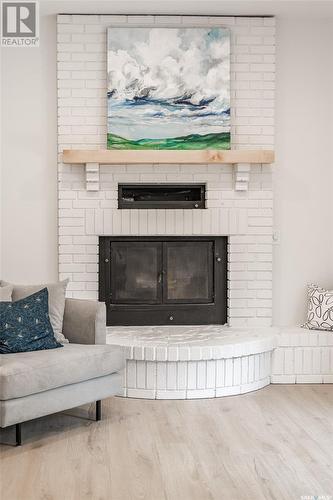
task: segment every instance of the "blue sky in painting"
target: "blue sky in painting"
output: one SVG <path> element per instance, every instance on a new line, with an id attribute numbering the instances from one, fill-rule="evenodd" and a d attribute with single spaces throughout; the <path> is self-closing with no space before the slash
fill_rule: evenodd
<path id="1" fill-rule="evenodd" d="M 230 128 L 230 43 L 229 30 L 222 28 L 108 28 L 108 132 L 133 140 L 145 138 L 158 139 L 193 134 L 201 134 L 229 132 Z"/>

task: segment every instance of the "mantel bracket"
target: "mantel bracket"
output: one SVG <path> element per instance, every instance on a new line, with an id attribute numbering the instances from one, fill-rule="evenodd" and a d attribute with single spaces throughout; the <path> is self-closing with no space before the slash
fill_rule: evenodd
<path id="1" fill-rule="evenodd" d="M 99 182 L 99 163 L 94 162 L 90 162 L 85 164 L 86 184 L 86 190 L 89 191 L 99 191 L 100 187 Z"/>
<path id="2" fill-rule="evenodd" d="M 251 165 L 248 163 L 238 163 L 237 165 L 236 163 L 234 170 L 235 190 L 238 191 L 248 191 L 250 175 Z"/>

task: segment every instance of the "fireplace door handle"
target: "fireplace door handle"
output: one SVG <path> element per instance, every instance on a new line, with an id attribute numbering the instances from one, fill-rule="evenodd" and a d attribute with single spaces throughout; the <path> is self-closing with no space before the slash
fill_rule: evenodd
<path id="1" fill-rule="evenodd" d="M 160 284 L 162 282 L 163 276 L 163 271 L 161 271 L 160 273 L 159 271 L 158 278 L 158 283 Z"/>

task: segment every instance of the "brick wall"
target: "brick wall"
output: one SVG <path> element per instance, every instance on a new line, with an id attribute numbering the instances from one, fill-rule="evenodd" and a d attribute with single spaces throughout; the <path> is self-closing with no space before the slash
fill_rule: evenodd
<path id="1" fill-rule="evenodd" d="M 272 317 L 272 224 L 273 210 L 272 175 L 269 166 L 256 166 L 251 168 L 249 192 L 234 191 L 234 173 L 231 165 L 134 165 L 102 166 L 100 170 L 100 191 L 86 192 L 84 166 L 64 165 L 61 161 L 62 149 L 84 149 L 105 148 L 107 128 L 106 75 L 106 28 L 114 25 L 153 26 L 223 26 L 231 28 L 231 121 L 232 147 L 238 149 L 274 148 L 275 20 L 271 18 L 257 18 L 165 16 L 58 15 L 58 93 L 59 201 L 59 279 L 70 277 L 68 295 L 80 298 L 98 298 L 98 235 L 229 235 L 229 323 L 233 326 L 270 326 Z M 117 210 L 117 182 L 124 182 L 205 182 L 207 186 L 207 210 Z"/>
<path id="2" fill-rule="evenodd" d="M 292 328 L 283 328 L 278 338 L 278 348 L 274 351 L 271 378 L 272 383 L 282 384 L 307 383 L 333 383 L 333 337 L 331 332 L 307 330 L 303 328 L 296 327 Z"/>

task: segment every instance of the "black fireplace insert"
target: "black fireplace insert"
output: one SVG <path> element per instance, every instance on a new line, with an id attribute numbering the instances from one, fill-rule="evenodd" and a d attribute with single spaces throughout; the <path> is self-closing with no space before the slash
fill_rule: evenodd
<path id="1" fill-rule="evenodd" d="M 210 237 L 100 237 L 99 244 L 99 301 L 105 301 L 107 308 L 107 325 L 114 325 L 223 324 L 227 322 L 227 237 Z"/>

